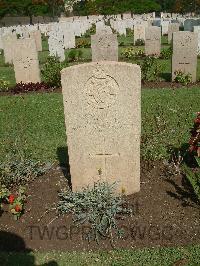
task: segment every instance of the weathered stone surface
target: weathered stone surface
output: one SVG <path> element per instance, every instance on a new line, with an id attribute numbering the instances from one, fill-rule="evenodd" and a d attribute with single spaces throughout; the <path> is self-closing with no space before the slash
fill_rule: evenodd
<path id="1" fill-rule="evenodd" d="M 37 51 L 42 51 L 42 43 L 41 32 L 38 30 L 34 31 L 31 31 L 30 33 L 30 37 L 34 39 L 35 39 Z"/>
<path id="2" fill-rule="evenodd" d="M 96 34 L 91 36 L 91 40 L 92 56 L 92 60 L 93 62 L 102 61 L 118 61 L 118 46 L 117 35 L 115 34 L 107 34 L 103 35 L 99 34 Z"/>
<path id="3" fill-rule="evenodd" d="M 168 33 L 169 23 L 171 22 L 167 21 L 162 21 L 161 24 L 162 31 L 162 35 L 167 35 Z"/>
<path id="4" fill-rule="evenodd" d="M 31 82 L 40 82 L 40 71 L 38 57 L 35 40 L 32 38 L 28 38 L 26 39 L 20 39 L 16 41 L 15 47 L 14 60 L 13 60 L 15 75 L 16 81 L 17 83 L 22 82 L 26 83 Z"/>
<path id="5" fill-rule="evenodd" d="M 195 82 L 196 80 L 197 59 L 197 48 L 198 44 L 197 39 L 198 37 L 196 33 L 190 32 L 176 32 L 174 33 L 173 34 L 173 46 L 172 67 L 172 80 L 174 80 L 176 76 L 175 72 L 177 71 L 181 71 L 186 74 L 190 73 L 192 76 L 192 81 Z"/>
<path id="6" fill-rule="evenodd" d="M 134 46 L 137 40 L 144 40 L 145 42 L 145 26 L 143 25 L 135 25 L 134 28 Z"/>
<path id="7" fill-rule="evenodd" d="M 17 39 L 17 38 L 16 34 L 8 34 L 10 35 L 6 35 L 2 37 L 3 46 L 4 52 L 5 63 L 7 63 L 12 64 L 13 62 L 13 58 L 15 50 L 15 46 Z"/>
<path id="8" fill-rule="evenodd" d="M 145 54 L 148 55 L 154 55 L 158 56 L 160 55 L 161 45 L 161 28 L 156 26 L 152 26 L 145 29 Z"/>
<path id="9" fill-rule="evenodd" d="M 174 32 L 178 32 L 179 30 L 180 24 L 178 23 L 171 23 L 170 25 L 169 23 L 168 32 L 168 43 L 171 43 L 172 40 L 172 36 Z"/>
<path id="10" fill-rule="evenodd" d="M 61 71 L 62 81 L 62 87 L 64 106 L 68 149 L 72 183 L 72 187 L 74 191 L 81 190 L 83 186 L 91 185 L 98 180 L 105 181 L 112 183 L 117 181 L 117 189 L 119 193 L 124 189 L 127 194 L 131 194 L 140 190 L 140 153 L 141 107 L 140 99 L 141 89 L 141 79 L 140 66 L 131 64 L 114 62 L 96 62 L 69 67 Z"/>
<path id="11" fill-rule="evenodd" d="M 197 52 L 199 56 L 200 52 L 200 26 L 194 26 L 194 34 L 195 32 L 198 36 L 198 47 Z"/>

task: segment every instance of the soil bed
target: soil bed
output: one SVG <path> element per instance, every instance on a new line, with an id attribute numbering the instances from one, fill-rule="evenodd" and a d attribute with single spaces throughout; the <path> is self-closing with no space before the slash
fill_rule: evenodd
<path id="1" fill-rule="evenodd" d="M 120 227 L 125 231 L 122 239 L 114 238 L 114 244 L 116 248 L 135 248 L 148 247 L 171 246 L 182 246 L 192 244 L 199 244 L 200 234 L 200 228 L 199 224 L 200 216 L 200 210 L 183 179 L 180 175 L 169 176 L 169 172 L 161 162 L 152 163 L 142 162 L 141 171 L 141 191 L 134 195 L 127 197 L 129 205 L 133 208 L 134 215 L 123 220 L 119 220 Z M 70 216 L 67 215 L 56 218 L 56 206 L 58 202 L 58 191 L 66 187 L 66 169 L 57 165 L 46 175 L 37 179 L 30 183 L 27 191 L 28 197 L 24 214 L 19 221 L 14 221 L 12 215 L 5 211 L 0 218 L 0 250 L 12 251 L 37 250 L 45 251 L 52 250 L 86 250 L 113 249 L 109 240 L 101 239 L 99 245 L 94 241 L 88 242 L 86 238 L 88 228 L 85 226 L 75 227 Z"/>

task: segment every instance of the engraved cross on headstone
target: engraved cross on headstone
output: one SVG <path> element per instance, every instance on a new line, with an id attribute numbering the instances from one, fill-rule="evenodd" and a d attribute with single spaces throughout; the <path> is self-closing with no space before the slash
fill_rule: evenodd
<path id="1" fill-rule="evenodd" d="M 104 148 L 102 153 L 98 153 L 94 155 L 90 154 L 88 155 L 92 158 L 96 158 L 103 159 L 104 161 L 103 165 L 103 169 L 98 169 L 98 173 L 101 177 L 102 175 L 106 177 L 107 177 L 107 159 L 110 158 L 115 157 L 119 157 L 120 155 L 120 153 L 116 153 L 114 154 L 106 151 L 106 147 L 105 138 L 104 136 L 104 144 L 103 146 Z"/>

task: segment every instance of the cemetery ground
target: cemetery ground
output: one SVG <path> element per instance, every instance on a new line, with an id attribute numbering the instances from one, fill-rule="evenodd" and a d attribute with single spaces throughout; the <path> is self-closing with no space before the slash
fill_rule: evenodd
<path id="1" fill-rule="evenodd" d="M 112 247 L 109 240 L 101 239 L 99 245 L 94 241 L 89 242 L 85 237 L 86 233 L 82 227 L 74 229 L 71 216 L 62 216 L 57 218 L 56 206 L 58 202 L 58 192 L 66 185 L 68 176 L 67 153 L 64 121 L 62 97 L 61 93 L 34 93 L 11 96 L 1 96 L 0 101 L 0 124 L 5 126 L 0 128 L 0 136 L 1 140 L 0 151 L 1 159 L 5 159 L 6 153 L 16 141 L 20 150 L 25 149 L 32 158 L 45 162 L 53 163 L 52 169 L 43 176 L 36 178 L 28 183 L 26 192 L 28 196 L 25 208 L 25 212 L 19 220 L 15 221 L 7 209 L 1 216 L 1 227 L 11 235 L 4 236 L 8 244 L 7 248 L 14 251 L 25 250 L 38 251 L 27 255 L 16 255 L 12 253 L 7 257 L 4 252 L 1 257 L 2 265 L 9 261 L 11 265 L 19 261 L 20 265 L 26 265 L 27 261 L 31 261 L 35 258 L 38 263 L 54 260 L 61 264 L 76 265 L 77 261 L 85 265 L 107 263 L 111 265 L 128 265 L 132 263 L 143 265 L 172 265 L 177 261 L 186 265 L 198 265 L 199 259 L 199 207 L 193 192 L 183 176 L 175 171 L 172 165 L 167 165 L 166 161 L 177 148 L 188 143 L 189 135 L 189 130 L 192 126 L 193 114 L 198 111 L 200 92 L 199 88 L 183 88 L 178 90 L 166 89 L 160 89 L 142 90 L 142 117 L 141 166 L 141 191 L 135 195 L 127 197 L 128 202 L 134 208 L 133 217 L 127 217 L 123 220 L 119 220 L 119 224 L 126 230 L 126 235 L 120 239 L 115 239 L 115 248 L 119 249 L 126 248 L 127 250 L 111 251 Z M 48 236 L 47 232 L 41 237 L 47 225 L 52 234 Z M 138 225 L 141 231 L 133 231 Z M 57 253 L 69 250 L 73 253 Z M 92 250 L 89 254 L 83 251 Z M 56 250 L 50 254 L 49 250 Z M 18 188 L 13 188 L 14 192 Z"/>
<path id="2" fill-rule="evenodd" d="M 158 76 L 147 81 L 143 82 L 142 86 L 146 88 L 153 88 L 182 87 L 184 84 L 174 82 L 170 82 L 171 80 L 171 55 L 165 55 L 157 59 L 159 67 Z M 144 55 L 143 57 L 144 49 L 144 45 L 133 46 L 133 33 L 131 32 L 126 38 L 124 35 L 118 36 L 119 50 L 119 61 L 131 63 L 140 63 L 144 62 Z M 90 47 L 91 43 L 91 38 L 87 35 L 84 37 L 76 37 L 76 48 L 70 49 L 65 50 L 65 57 L 70 66 L 75 64 L 82 63 L 91 62 L 92 58 L 91 49 Z M 8 87 L 12 87 L 16 85 L 15 78 L 14 69 L 12 65 L 6 64 L 5 65 L 3 53 L 2 51 L 0 54 L 0 79 L 2 79 L 9 82 Z M 43 36 L 42 41 L 43 51 L 39 53 L 39 57 L 40 69 L 42 69 L 47 60 L 48 55 L 49 57 L 48 44 L 47 37 Z M 161 51 L 169 49 L 170 45 L 167 40 L 167 36 L 162 36 L 162 40 Z M 197 85 L 200 78 L 200 58 L 198 58 L 197 69 Z M 188 86 L 195 86 L 194 82 L 193 84 L 188 84 Z M 45 76 L 41 75 L 42 82 Z M 127 51 L 132 48 L 132 52 Z M 132 54 L 135 52 L 136 56 Z M 139 53 L 139 56 L 136 54 Z M 124 54 L 127 53 L 127 55 Z"/>
<path id="3" fill-rule="evenodd" d="M 190 136 L 190 129 L 193 125 L 195 113 L 199 111 L 199 105 L 200 91 L 198 83 L 189 87 L 169 82 L 171 63 L 171 59 L 158 59 L 163 68 L 159 81 L 147 82 L 143 84 L 142 95 L 142 127 L 141 150 L 141 191 L 126 198 L 133 211 L 133 216 L 118 220 L 119 226 L 124 229 L 125 234 L 119 239 L 114 237 L 114 247 L 118 250 L 113 250 L 110 240 L 102 238 L 99 244 L 94 240 L 88 241 L 86 237 L 88 228 L 80 226 L 76 228 L 73 223 L 71 215 L 57 216 L 58 192 L 65 187 L 69 178 L 69 171 L 62 96 L 59 90 L 49 93 L 35 93 L 12 95 L 8 92 L 0 97 L 0 125 L 4 125 L 0 130 L 0 155 L 2 162 L 8 153 L 12 151 L 14 145 L 18 153 L 25 151 L 30 158 L 52 164 L 51 169 L 42 176 L 30 179 L 26 184 L 26 192 L 27 196 L 24 214 L 16 222 L 7 207 L 0 218 L 0 226 L 5 231 L 2 237 L 7 243 L 5 251 L 12 251 L 9 256 L 5 253 L 0 253 L 0 265 L 28 265 L 35 263 L 40 264 L 53 261 L 61 265 L 103 265 L 198 265 L 200 260 L 199 231 L 199 219 L 200 215 L 198 201 L 185 177 L 179 170 L 179 158 L 178 149 L 186 150 Z M 123 51 L 128 48 L 132 47 L 133 40 L 132 36 L 125 37 L 121 36 L 118 40 L 120 45 L 119 54 L 119 61 L 134 62 L 141 62 L 145 58 L 125 58 Z M 0 55 L 0 78 L 4 78 L 10 82 L 10 86 L 15 85 L 14 71 L 12 66 L 4 64 L 4 56 Z M 82 55 L 74 60 L 69 56 L 70 50 L 65 52 L 70 65 L 91 61 L 91 49 L 81 45 L 78 49 L 82 51 Z M 47 59 L 48 53 L 47 40 L 43 37 L 43 51 L 39 55 L 41 69 Z M 89 37 L 76 39 L 77 43 L 86 42 L 88 47 Z M 162 48 L 169 48 L 164 36 L 162 42 Z M 198 60 L 197 80 L 200 78 L 200 65 Z M 15 251 L 29 251 L 23 255 L 16 254 Z M 144 46 L 137 46 L 135 50 L 144 50 Z M 19 188 L 15 186 L 11 189 L 14 194 Z M 179 89 L 174 89 L 170 87 L 182 87 Z M 171 158 L 171 164 L 167 162 Z"/>

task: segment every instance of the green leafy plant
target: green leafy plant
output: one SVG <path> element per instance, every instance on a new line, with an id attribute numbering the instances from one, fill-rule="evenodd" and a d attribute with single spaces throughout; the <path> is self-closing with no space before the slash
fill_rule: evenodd
<path id="1" fill-rule="evenodd" d="M 5 92 L 9 90 L 9 85 L 10 85 L 9 81 L 5 80 L 5 78 L 0 78 L 0 92 Z"/>
<path id="2" fill-rule="evenodd" d="M 42 163 L 36 160 L 34 160 L 30 158 L 28 158 L 23 150 L 19 150 L 17 146 L 14 146 L 7 154 L 4 161 L 0 162 L 0 183 L 5 186 L 9 188 L 13 186 L 14 185 L 23 185 L 27 184 L 30 180 L 34 178 L 42 175 L 46 172 L 51 168 L 51 164 L 49 163 Z"/>
<path id="3" fill-rule="evenodd" d="M 134 33 L 134 31 L 132 29 L 128 28 L 126 30 L 126 36 L 129 37 L 133 37 Z"/>
<path id="4" fill-rule="evenodd" d="M 154 81 L 158 80 L 162 72 L 163 68 L 163 67 L 155 57 L 148 56 L 140 63 L 142 74 L 142 80 L 150 81 Z"/>
<path id="5" fill-rule="evenodd" d="M 122 56 L 123 56 L 128 59 L 131 60 L 129 59 L 133 59 L 137 57 L 144 57 L 145 55 L 144 51 L 140 49 L 138 50 L 133 49 L 135 48 L 126 48 L 126 49 L 122 51 Z"/>
<path id="6" fill-rule="evenodd" d="M 85 32 L 84 37 L 86 38 L 90 37 L 90 36 L 95 34 L 96 32 L 96 25 L 93 23 L 90 29 L 89 29 Z"/>
<path id="7" fill-rule="evenodd" d="M 137 39 L 135 42 L 135 46 L 143 46 L 145 43 L 146 42 L 142 39 Z"/>
<path id="8" fill-rule="evenodd" d="M 183 72 L 180 70 L 176 71 L 175 72 L 175 82 L 180 83 L 184 85 L 187 85 L 192 82 L 192 75 L 189 73 L 187 73 L 187 74 Z"/>
<path id="9" fill-rule="evenodd" d="M 42 74 L 45 82 L 51 87 L 54 88 L 54 87 L 58 88 L 61 87 L 61 75 L 60 71 L 64 68 L 68 66 L 67 62 L 59 62 L 59 59 L 56 57 L 49 56 L 41 71 Z"/>
<path id="10" fill-rule="evenodd" d="M 170 59 L 172 55 L 172 48 L 170 45 L 170 47 L 166 49 L 162 49 L 160 56 L 161 59 Z"/>
<path id="11" fill-rule="evenodd" d="M 82 50 L 78 49 L 79 50 L 75 49 L 73 49 L 69 52 L 68 56 L 68 60 L 69 62 L 73 62 L 78 61 L 82 59 L 83 54 Z"/>
<path id="12" fill-rule="evenodd" d="M 117 224 L 117 216 L 127 214 L 131 214 L 131 210 L 127 208 L 124 208 L 124 201 L 121 196 L 115 196 L 115 184 L 111 185 L 105 182 L 97 182 L 91 189 L 88 187 L 79 192 L 65 191 L 59 194 L 60 199 L 61 199 L 58 206 L 58 210 L 62 213 L 68 213 L 73 215 L 73 219 L 76 224 L 87 224 L 91 225 L 91 229 L 88 235 L 89 240 L 93 235 L 98 243 L 100 236 L 109 237 L 112 243 L 113 240 L 112 235 L 114 229 L 119 235 L 120 233 Z"/>
<path id="13" fill-rule="evenodd" d="M 77 48 L 90 48 L 91 47 L 91 43 L 90 40 L 84 39 L 79 39 L 81 40 L 77 40 L 76 47 Z"/>
<path id="14" fill-rule="evenodd" d="M 4 200 L 5 201 L 7 202 L 8 200 L 9 194 L 10 196 L 10 191 L 7 189 L 5 185 L 1 185 L 1 182 L 0 185 L 0 213 L 1 213 L 3 205 Z"/>

